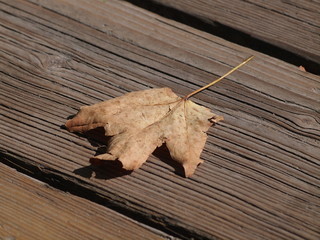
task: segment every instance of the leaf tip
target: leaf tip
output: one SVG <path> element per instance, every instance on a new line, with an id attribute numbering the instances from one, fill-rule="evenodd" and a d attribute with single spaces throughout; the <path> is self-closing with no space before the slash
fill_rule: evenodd
<path id="1" fill-rule="evenodd" d="M 215 123 L 213 124 L 220 122 L 218 121 L 223 121 L 224 119 L 224 117 L 222 116 L 216 115 L 209 119 L 209 121 L 213 123 Z"/>
<path id="2" fill-rule="evenodd" d="M 69 119 L 69 121 L 68 119 L 64 125 L 65 128 L 70 132 L 72 132 L 71 125 L 72 127 L 72 119 Z"/>
<path id="3" fill-rule="evenodd" d="M 185 174 L 186 179 L 187 178 L 192 176 L 196 169 L 200 164 L 204 162 L 203 160 L 199 159 L 197 163 L 191 162 L 193 163 L 188 162 L 184 163 L 183 166 Z"/>

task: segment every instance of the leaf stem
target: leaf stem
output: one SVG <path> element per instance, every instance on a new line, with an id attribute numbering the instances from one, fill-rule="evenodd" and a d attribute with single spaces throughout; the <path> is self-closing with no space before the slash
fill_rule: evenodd
<path id="1" fill-rule="evenodd" d="M 215 80 L 207 85 L 203 87 L 198 89 L 191 93 L 185 96 L 184 99 L 186 100 L 192 96 L 204 90 L 205 89 L 209 88 L 211 86 L 220 81 L 224 78 L 232 73 L 242 66 L 244 65 L 252 59 L 255 57 L 253 56 L 252 56 L 248 58 L 241 63 L 237 66 L 232 69 L 228 72 L 219 78 Z"/>

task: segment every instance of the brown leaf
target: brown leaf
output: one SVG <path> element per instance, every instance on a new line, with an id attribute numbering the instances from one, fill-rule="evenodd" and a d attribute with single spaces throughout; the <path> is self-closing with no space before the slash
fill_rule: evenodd
<path id="1" fill-rule="evenodd" d="M 168 88 L 161 88 L 134 92 L 106 101 L 89 106 L 81 107 L 77 115 L 72 119 L 67 121 L 65 125 L 70 132 L 84 132 L 99 127 L 104 127 L 106 136 L 112 136 L 111 140 L 108 147 L 107 153 L 93 157 L 100 160 L 114 160 L 118 159 L 122 164 L 124 169 L 131 170 L 137 169 L 147 160 L 149 155 L 158 147 L 165 143 L 170 152 L 171 157 L 183 165 L 187 177 L 192 175 L 199 163 L 204 162 L 199 158 L 207 138 L 206 132 L 213 123 L 223 120 L 223 117 L 216 115 L 206 108 L 179 97 Z"/>

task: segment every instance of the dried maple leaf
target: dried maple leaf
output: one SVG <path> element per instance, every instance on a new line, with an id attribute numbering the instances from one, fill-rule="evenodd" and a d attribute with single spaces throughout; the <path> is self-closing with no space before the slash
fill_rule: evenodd
<path id="1" fill-rule="evenodd" d="M 104 127 L 106 136 L 113 136 L 108 147 L 108 153 L 96 156 L 95 159 L 106 160 L 114 160 L 118 159 L 122 164 L 124 169 L 131 170 L 139 168 L 147 159 L 152 152 L 158 147 L 165 143 L 170 152 L 172 158 L 182 164 L 185 170 L 186 176 L 190 176 L 201 161 L 200 155 L 207 139 L 206 132 L 213 123 L 223 119 L 223 118 L 210 112 L 211 110 L 179 97 L 168 88 L 161 88 L 128 93 L 129 94 L 90 106 L 84 106 L 74 118 L 67 121 L 66 126 L 69 131 L 84 132 L 99 127 Z"/>
<path id="2" fill-rule="evenodd" d="M 67 121 L 65 125 L 70 132 L 84 132 L 99 127 L 104 127 L 106 136 L 112 136 L 108 146 L 107 153 L 95 156 L 94 159 L 105 160 L 119 160 L 122 164 L 123 168 L 129 170 L 134 170 L 139 168 L 148 158 L 151 153 L 158 147 L 165 143 L 169 151 L 172 158 L 182 164 L 184 168 L 186 177 L 192 176 L 196 168 L 202 161 L 200 155 L 205 144 L 207 137 L 206 132 L 212 124 L 218 122 L 224 118 L 213 113 L 209 109 L 196 104 L 189 100 L 189 97 L 221 80 L 227 74 L 212 83 L 194 92 L 183 98 L 179 97 L 170 88 L 163 88 L 132 92 L 116 98 L 89 106 L 82 107 L 75 117 Z M 251 58 L 229 72 L 229 74 L 251 59 Z"/>

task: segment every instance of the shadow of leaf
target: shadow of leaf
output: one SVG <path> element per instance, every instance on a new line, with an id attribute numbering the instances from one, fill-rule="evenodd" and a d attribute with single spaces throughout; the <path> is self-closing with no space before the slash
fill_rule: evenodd
<path id="1" fill-rule="evenodd" d="M 170 166 L 174 169 L 174 173 L 182 177 L 186 176 L 185 175 L 183 166 L 177 162 L 173 160 L 167 147 L 164 143 L 161 147 L 156 148 L 156 149 L 153 153 L 153 155 L 162 161 Z"/>
<path id="2" fill-rule="evenodd" d="M 76 174 L 86 178 L 91 178 L 94 172 L 94 177 L 98 179 L 102 179 L 106 180 L 115 178 L 127 175 L 128 175 L 133 171 L 128 171 L 122 168 L 122 165 L 120 161 L 104 161 L 93 159 L 90 160 L 91 165 L 80 168 L 73 171 Z"/>

